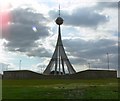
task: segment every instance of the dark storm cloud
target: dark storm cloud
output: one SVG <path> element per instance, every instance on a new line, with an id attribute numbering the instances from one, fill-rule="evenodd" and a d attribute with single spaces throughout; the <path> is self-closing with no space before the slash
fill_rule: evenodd
<path id="1" fill-rule="evenodd" d="M 93 41 L 94 40 L 88 41 L 86 41 L 79 38 L 75 39 L 73 39 L 67 40 L 67 39 L 63 41 L 65 48 L 66 46 L 66 51 L 72 56 L 76 58 L 72 58 L 70 59 L 73 64 L 75 63 L 76 64 L 83 64 L 81 65 L 88 63 L 89 61 L 87 60 L 89 60 L 93 61 L 91 60 L 97 61 L 99 58 L 100 62 L 98 62 L 104 64 L 102 65 L 106 64 L 106 53 L 108 52 L 110 55 L 110 59 L 111 65 L 117 66 L 117 61 L 118 57 L 117 59 L 118 53 L 118 48 L 116 44 L 117 44 L 117 41 L 112 40 L 108 39 L 104 39 Z M 115 66 L 114 68 L 116 68 Z"/>
<path id="2" fill-rule="evenodd" d="M 34 50 L 29 51 L 26 53 L 28 56 L 32 56 L 43 57 L 50 57 L 51 55 L 51 53 L 46 50 L 46 49 L 42 47 L 43 48 L 38 48 Z"/>
<path id="3" fill-rule="evenodd" d="M 42 14 L 35 12 L 36 11 L 31 8 L 21 9 L 23 8 L 19 8 L 17 9 L 16 9 L 11 12 L 12 14 L 13 19 L 12 20 L 13 23 L 18 23 L 28 25 L 38 25 L 40 21 L 40 23 L 47 21 L 45 20 L 47 20 Z"/>
<path id="4" fill-rule="evenodd" d="M 4 38 L 9 41 L 8 44 L 6 44 L 7 49 L 10 51 L 14 51 L 25 52 L 25 53 L 29 51 L 30 52 L 32 52 L 33 48 L 39 47 L 37 46 L 39 45 L 35 43 L 35 41 L 41 39 L 45 38 L 49 35 L 49 31 L 50 29 L 44 24 L 48 21 L 47 20 L 42 14 L 38 13 L 37 13 L 33 10 L 29 8 L 25 9 L 19 8 L 18 9 L 14 9 L 16 10 L 11 11 L 12 19 L 9 29 L 9 31 L 3 30 L 3 38 Z M 31 28 L 35 27 L 37 30 L 35 31 Z M 37 53 L 37 50 L 36 51 Z M 32 56 L 32 53 L 31 54 Z"/>
<path id="5" fill-rule="evenodd" d="M 76 10 L 71 13 L 73 14 L 68 14 L 67 16 L 67 14 L 63 16 L 66 20 L 67 19 L 65 22 L 65 24 L 70 25 L 80 26 L 93 27 L 97 27 L 99 25 L 108 21 L 108 18 L 104 15 L 98 14 L 100 13 L 95 12 L 92 10 L 88 8 L 79 8 L 81 9 L 76 9 Z"/>
<path id="6" fill-rule="evenodd" d="M 64 40 L 64 44 L 68 52 L 69 51 L 73 56 L 77 57 L 81 57 L 79 56 L 85 57 L 89 56 L 91 58 L 95 58 L 95 57 L 97 58 L 102 55 L 106 54 L 107 52 L 111 52 L 109 53 L 113 54 L 117 53 L 117 45 L 114 45 L 118 42 L 113 40 L 108 39 L 94 40 L 96 41 L 90 40 L 92 41 L 86 41 L 79 38 L 76 39 L 66 40 Z M 71 47 L 72 45 L 72 49 Z"/>
<path id="7" fill-rule="evenodd" d="M 93 27 L 97 28 L 96 27 L 109 21 L 109 17 L 108 17 L 105 15 L 100 14 L 94 10 L 97 10 L 93 8 L 95 7 L 85 7 L 83 8 L 78 8 L 73 10 L 71 14 L 70 14 L 67 12 L 63 11 L 61 16 L 62 16 L 64 20 L 65 18 L 64 24 L 69 25 L 78 26 L 89 27 Z M 49 13 L 51 17 L 55 19 L 57 12 L 53 11 L 50 11 Z"/>

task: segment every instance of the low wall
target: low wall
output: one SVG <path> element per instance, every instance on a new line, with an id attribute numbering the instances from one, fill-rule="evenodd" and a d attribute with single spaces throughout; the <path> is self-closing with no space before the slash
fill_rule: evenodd
<path id="1" fill-rule="evenodd" d="M 68 75 L 70 74 L 62 75 L 44 75 L 31 71 L 26 70 L 23 70 L 19 71 L 4 71 L 3 78 L 4 79 L 90 79 L 105 78 L 117 78 L 117 71 L 103 70 L 88 70 L 80 72 L 78 72 L 75 74 Z"/>
<path id="2" fill-rule="evenodd" d="M 26 79 L 33 78 L 37 78 L 41 76 L 41 74 L 27 70 L 19 70 L 15 71 L 4 71 L 3 75 L 3 79 Z"/>

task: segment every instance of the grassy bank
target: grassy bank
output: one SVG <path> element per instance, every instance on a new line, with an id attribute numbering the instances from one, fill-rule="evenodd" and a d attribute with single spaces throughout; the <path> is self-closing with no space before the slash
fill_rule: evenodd
<path id="1" fill-rule="evenodd" d="M 3 80 L 3 99 L 118 99 L 118 79 L 99 79 L 97 80 Z"/>

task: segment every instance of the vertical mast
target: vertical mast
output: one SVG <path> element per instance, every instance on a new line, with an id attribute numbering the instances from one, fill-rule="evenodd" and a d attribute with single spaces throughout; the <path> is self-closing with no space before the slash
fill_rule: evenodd
<path id="1" fill-rule="evenodd" d="M 107 59 L 108 69 L 109 71 L 109 53 L 107 53 Z"/>
<path id="2" fill-rule="evenodd" d="M 61 36 L 61 32 L 60 25 L 64 24 L 63 23 L 63 20 L 61 16 L 60 15 L 60 4 L 59 7 L 59 14 L 57 15 L 59 15 L 55 21 L 58 26 L 58 37 L 56 47 L 52 57 L 48 65 L 43 74 L 47 75 L 51 74 L 52 71 L 50 70 L 54 69 L 54 70 L 53 74 L 56 75 L 65 75 L 66 74 L 65 71 L 66 73 L 64 66 L 65 68 L 64 64 L 65 66 L 66 64 L 66 68 L 70 75 L 71 74 L 76 73 L 76 72 L 72 66 L 69 60 L 70 59 L 68 59 L 63 46 Z"/>
<path id="3" fill-rule="evenodd" d="M 60 67 L 61 67 L 60 62 L 60 56 L 61 58 L 60 53 L 60 47 L 58 47 L 58 55 L 59 63 L 58 61 L 59 65 L 59 76 L 61 74 Z M 58 38 L 60 38 L 59 40 L 61 41 L 61 35 L 60 26 L 59 24 L 59 28 L 58 31 L 59 29 L 58 34 L 59 32 Z M 59 18 L 60 16 L 60 3 L 59 5 Z M 59 42 L 58 42 L 59 44 L 61 43 Z"/>

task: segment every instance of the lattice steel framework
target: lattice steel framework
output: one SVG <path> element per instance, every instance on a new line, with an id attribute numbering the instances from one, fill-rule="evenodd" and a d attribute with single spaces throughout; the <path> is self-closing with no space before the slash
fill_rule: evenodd
<path id="1" fill-rule="evenodd" d="M 52 57 L 47 67 L 43 73 L 45 75 L 51 75 L 49 74 L 58 75 L 65 75 L 67 73 L 71 74 L 76 73 L 76 72 L 70 62 L 65 52 L 61 38 L 61 32 L 60 25 L 64 24 L 63 23 L 63 20 L 60 16 L 60 6 L 59 9 L 59 16 L 56 20 L 56 24 L 58 25 L 58 37 L 56 47 Z M 67 67 L 65 70 L 65 65 Z"/>

